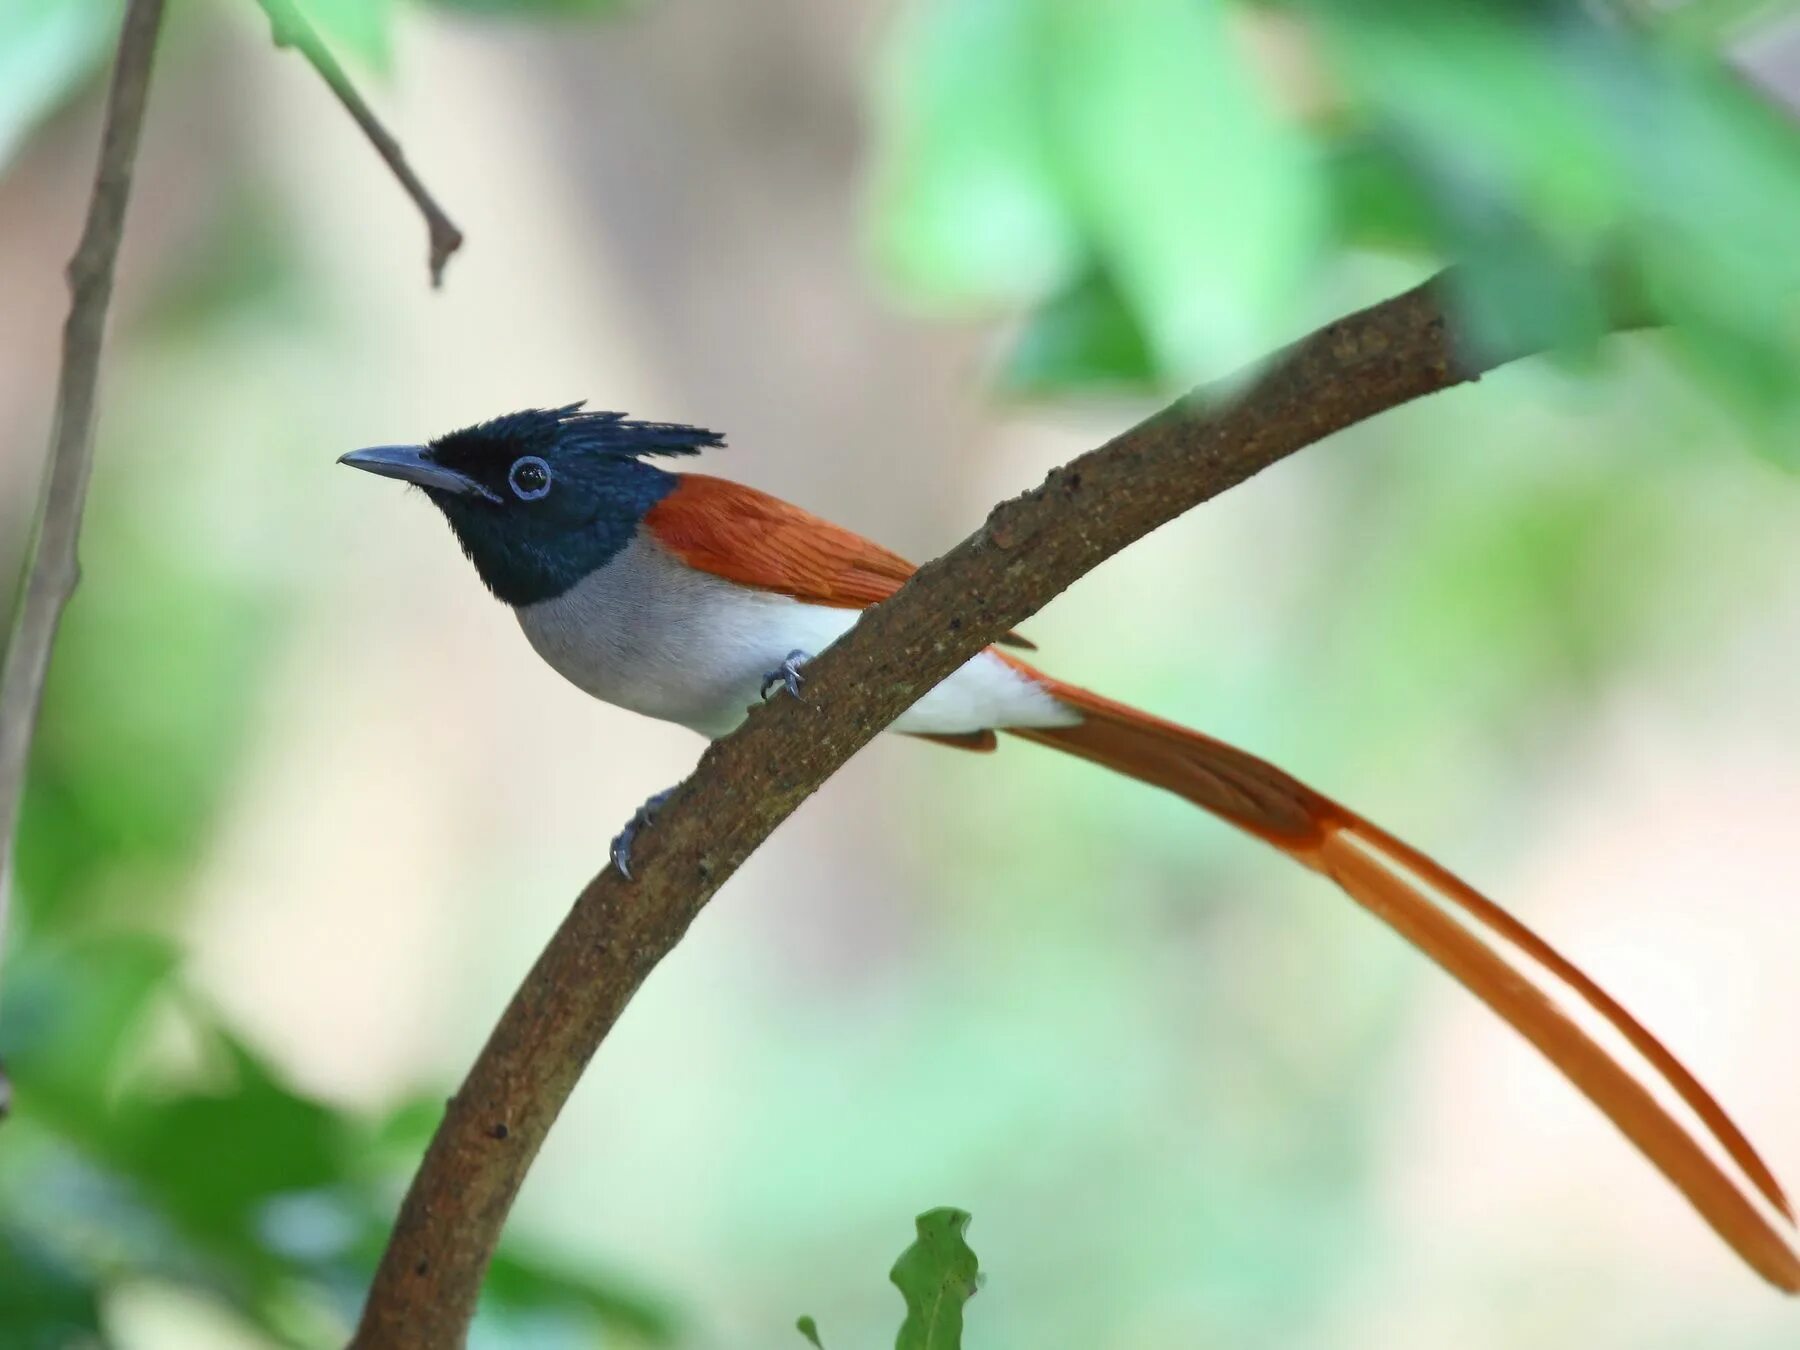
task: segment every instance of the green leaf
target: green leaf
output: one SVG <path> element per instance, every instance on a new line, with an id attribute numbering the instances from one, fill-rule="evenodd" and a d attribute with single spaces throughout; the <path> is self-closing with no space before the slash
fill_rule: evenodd
<path id="1" fill-rule="evenodd" d="M 1389 5 L 1327 3 L 1312 6 L 1337 71 L 1379 127 L 1387 127 L 1429 156 L 1442 180 L 1464 182 L 1504 202 L 1569 244 L 1596 241 L 1612 223 L 1629 197 L 1628 166 L 1621 163 L 1611 139 L 1608 111 L 1597 107 L 1584 21 L 1558 11 L 1554 25 L 1543 7 L 1500 0 L 1472 0 L 1450 12 L 1428 0 L 1395 0 Z"/>
<path id="2" fill-rule="evenodd" d="M 983 1281 L 976 1255 L 964 1240 L 971 1218 L 967 1212 L 947 1207 L 928 1211 L 916 1219 L 916 1239 L 897 1260 L 889 1276 L 905 1299 L 908 1313 L 896 1339 L 896 1350 L 961 1350 L 964 1304 L 978 1291 Z"/>
<path id="3" fill-rule="evenodd" d="M 621 1279 L 587 1272 L 579 1273 L 546 1258 L 525 1253 L 516 1243 L 507 1243 L 494 1258 L 484 1285 L 484 1297 L 498 1307 L 523 1311 L 565 1310 L 585 1314 L 612 1331 L 627 1333 L 644 1343 L 663 1346 L 676 1340 L 677 1321 L 667 1302 Z"/>
<path id="4" fill-rule="evenodd" d="M 18 151 L 27 133 L 71 94 L 101 65 L 119 21 L 120 0 L 7 0 L 0 8 L 0 170 L 4 168 Z"/>
<path id="5" fill-rule="evenodd" d="M 147 1009 L 175 971 L 178 957 L 169 942 L 145 935 L 119 934 L 54 945 L 23 943 L 10 971 L 0 1003 L 0 1045 L 24 1095 L 27 1110 L 39 1093 L 53 1093 L 66 1108 L 100 1112 L 141 1029 Z"/>
<path id="6" fill-rule="evenodd" d="M 202 1088 L 172 1091 L 167 1082 L 132 1080 L 123 1093 L 102 1082 L 82 1083 L 59 1076 L 35 1054 L 20 1059 L 20 1125 L 54 1132 L 37 1185 L 58 1184 L 66 1194 L 44 1209 L 46 1226 L 76 1249 L 103 1251 L 118 1268 L 159 1274 L 218 1294 L 266 1329 L 278 1327 L 297 1279 L 359 1279 L 362 1272 L 349 1266 L 358 1213 L 387 1208 L 388 1195 L 362 1172 L 350 1119 L 281 1085 L 265 1063 L 216 1027 L 201 1026 L 200 1038 L 212 1041 L 221 1072 Z"/>
<path id="7" fill-rule="evenodd" d="M 801 1335 L 818 1350 L 824 1350 L 815 1321 L 810 1315 L 804 1315 L 797 1319 L 796 1326 Z"/>
<path id="8" fill-rule="evenodd" d="M 1314 156 L 1297 129 L 1275 111 L 1219 0 L 1038 0 L 1044 11 L 1049 112 L 1059 151 L 1099 259 L 1138 318 L 1161 367 L 1182 384 L 1227 373 L 1257 358 L 1288 332 L 1322 243 L 1326 203 Z"/>
<path id="9" fill-rule="evenodd" d="M 556 17 L 561 18 L 580 18 L 608 14 L 622 7 L 623 0 L 431 0 L 438 8 L 514 18 Z"/>
<path id="10" fill-rule="evenodd" d="M 1067 388 L 1139 391 L 1159 386 L 1158 370 L 1138 320 L 1107 276 L 1095 272 L 1039 309 L 1027 321 L 1003 367 L 999 382 L 1007 391 L 1036 395 Z"/>
<path id="11" fill-rule="evenodd" d="M 1504 203 L 1470 192 L 1446 195 L 1442 212 L 1460 241 L 1463 255 L 1476 261 L 1452 273 L 1450 293 L 1462 341 L 1483 359 L 1504 360 L 1519 352 L 1545 352 L 1568 367 L 1591 368 L 1601 343 L 1611 330 L 1597 254 L 1581 260 L 1564 255 L 1533 223 L 1510 212 Z"/>
<path id="12" fill-rule="evenodd" d="M 1072 281 L 1082 264 L 1085 249 L 1044 121 L 1037 0 L 926 0 L 907 9 L 887 43 L 872 113 L 875 148 L 870 242 L 875 258 L 888 276 L 915 296 L 937 304 L 1031 303 Z"/>
<path id="13" fill-rule="evenodd" d="M 933 0 L 910 11 L 892 41 L 875 111 L 877 145 L 872 228 L 876 256 L 889 275 L 914 295 L 939 304 L 1016 306 L 1078 291 L 1097 263 L 1122 297 L 1159 370 L 1180 383 L 1245 365 L 1287 332 L 1323 240 L 1327 201 L 1313 152 L 1261 89 L 1220 0 Z"/>
<path id="14" fill-rule="evenodd" d="M 69 1347 L 102 1344 L 98 1290 L 87 1277 L 20 1232 L 0 1226 L 0 1331 L 9 1350 L 65 1350 Z"/>
<path id="15" fill-rule="evenodd" d="M 1329 145 L 1322 166 L 1330 196 L 1338 240 L 1349 246 L 1412 255 L 1435 250 L 1442 230 L 1439 216 L 1407 158 L 1390 138 L 1371 130 L 1338 138 Z"/>
<path id="16" fill-rule="evenodd" d="M 446 1104 L 443 1094 L 428 1094 L 407 1099 L 395 1107 L 369 1131 L 364 1147 L 367 1152 L 386 1163 L 409 1169 L 424 1151 L 445 1114 Z"/>
<path id="17" fill-rule="evenodd" d="M 1594 117 L 1579 48 L 1556 41 L 1536 17 L 1520 9 L 1473 2 L 1452 16 L 1419 0 L 1398 0 L 1394 7 L 1320 5 L 1321 27 L 1347 81 L 1373 115 L 1377 138 L 1399 157 L 1425 197 L 1438 240 L 1463 267 L 1461 319 L 1478 347 L 1498 351 L 1544 346 L 1569 352 L 1591 352 L 1606 329 L 1590 275 L 1629 201 L 1629 184 L 1602 118 Z"/>
<path id="18" fill-rule="evenodd" d="M 160 1208 L 200 1242 L 220 1251 L 253 1250 L 266 1205 L 275 1198 L 330 1188 L 348 1174 L 350 1132 L 344 1119 L 322 1104 L 282 1085 L 270 1066 L 229 1035 L 219 1033 L 231 1080 L 220 1088 L 169 1097 L 144 1095 L 122 1104 L 109 1158 L 154 1196 Z"/>
<path id="19" fill-rule="evenodd" d="M 1740 411 L 1768 421 L 1792 416 L 1800 399 L 1800 328 L 1796 327 L 1795 295 L 1800 292 L 1800 251 L 1793 248 L 1792 222 L 1800 218 L 1800 140 L 1792 124 L 1711 67 L 1672 63 L 1642 74 L 1636 103 L 1644 125 L 1633 126 L 1633 150 L 1641 166 L 1639 217 L 1634 233 L 1644 290 L 1673 326 L 1673 336 L 1688 364 Z"/>
<path id="20" fill-rule="evenodd" d="M 394 0 L 294 0 L 312 21 L 334 53 L 352 55 L 377 71 L 386 72 L 392 67 Z"/>

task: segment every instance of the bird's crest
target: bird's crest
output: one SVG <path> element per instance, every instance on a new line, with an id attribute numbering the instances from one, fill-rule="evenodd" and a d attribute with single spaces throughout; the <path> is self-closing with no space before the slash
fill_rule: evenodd
<path id="1" fill-rule="evenodd" d="M 619 459 L 696 454 L 724 444 L 723 434 L 693 426 L 632 420 L 623 412 L 582 410 L 586 400 L 552 409 L 530 409 L 507 414 L 443 436 L 433 442 L 433 449 L 471 449 L 479 445 L 503 444 L 513 453 L 543 453 L 551 449 Z"/>

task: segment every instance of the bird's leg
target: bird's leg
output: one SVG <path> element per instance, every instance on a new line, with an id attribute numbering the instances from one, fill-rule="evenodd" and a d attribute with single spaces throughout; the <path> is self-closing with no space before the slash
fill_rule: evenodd
<path id="1" fill-rule="evenodd" d="M 631 848 L 637 834 L 646 826 L 654 821 L 656 814 L 677 789 L 672 787 L 654 794 L 643 803 L 611 843 L 609 852 L 614 865 L 627 880 L 633 879 L 630 864 Z"/>
<path id="2" fill-rule="evenodd" d="M 775 688 L 784 688 L 792 697 L 799 698 L 804 677 L 800 672 L 802 667 L 813 659 L 811 653 L 797 649 L 790 652 L 777 668 L 764 675 L 761 685 L 761 696 L 766 700 Z"/>

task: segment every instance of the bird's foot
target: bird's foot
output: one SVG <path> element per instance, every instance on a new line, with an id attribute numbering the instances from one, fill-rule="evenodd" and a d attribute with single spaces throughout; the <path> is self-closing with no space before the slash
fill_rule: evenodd
<path id="1" fill-rule="evenodd" d="M 764 675 L 761 686 L 761 697 L 766 700 L 776 688 L 784 688 L 792 697 L 799 698 L 804 678 L 800 668 L 812 660 L 812 653 L 797 649 L 790 652 L 777 668 Z"/>
<path id="2" fill-rule="evenodd" d="M 611 843 L 609 852 L 614 866 L 628 880 L 632 879 L 630 861 L 632 845 L 639 832 L 654 821 L 657 813 L 675 791 L 673 787 L 654 794 L 644 802 Z"/>

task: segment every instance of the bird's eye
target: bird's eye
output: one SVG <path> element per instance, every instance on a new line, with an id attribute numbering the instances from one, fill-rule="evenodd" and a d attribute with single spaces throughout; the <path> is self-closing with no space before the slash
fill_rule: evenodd
<path id="1" fill-rule="evenodd" d="M 509 472 L 508 481 L 515 495 L 522 500 L 535 500 L 543 497 L 549 492 L 552 480 L 552 472 L 545 460 L 536 456 L 525 456 L 514 462 Z"/>

